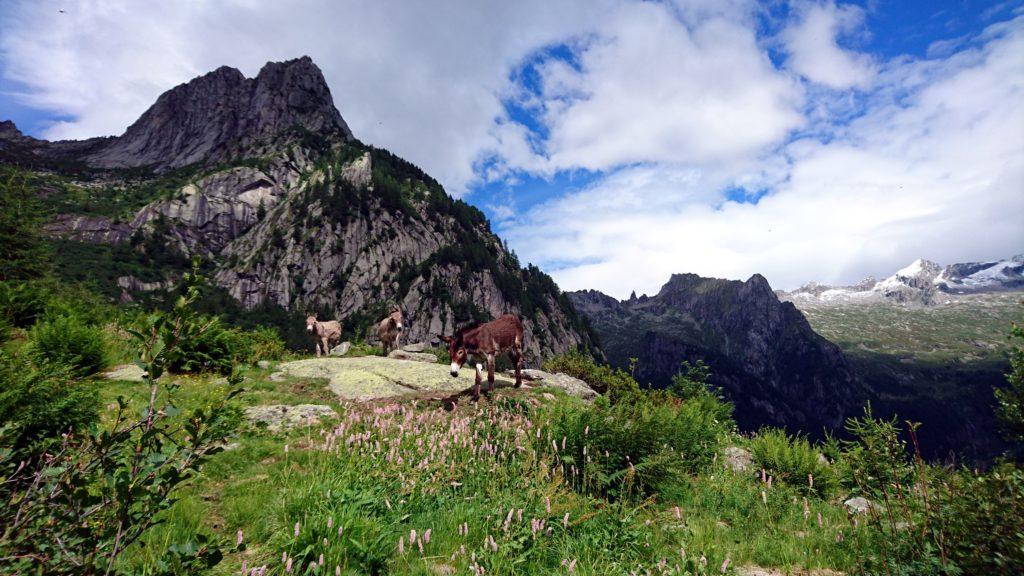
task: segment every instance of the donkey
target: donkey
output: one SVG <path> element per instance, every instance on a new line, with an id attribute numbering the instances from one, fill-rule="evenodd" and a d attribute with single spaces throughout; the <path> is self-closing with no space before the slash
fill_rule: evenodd
<path id="1" fill-rule="evenodd" d="M 377 334 L 381 342 L 383 349 L 385 355 L 399 346 L 400 334 L 403 328 L 403 317 L 400 309 L 397 307 L 393 307 L 389 315 L 378 323 L 377 328 Z"/>
<path id="2" fill-rule="evenodd" d="M 316 351 L 316 356 L 321 357 L 321 350 L 324 355 L 328 355 L 331 349 L 339 343 L 341 338 L 341 324 L 337 321 L 318 321 L 315 315 L 309 315 L 306 320 L 306 331 L 314 339 Z"/>
<path id="3" fill-rule="evenodd" d="M 472 327 L 464 328 L 451 337 L 446 336 L 441 338 L 448 344 L 451 361 L 451 376 L 457 377 L 462 366 L 471 355 L 477 361 L 481 355 L 486 357 L 487 369 L 488 391 L 493 390 L 494 383 L 495 358 L 498 354 L 506 353 L 515 366 L 515 387 L 521 387 L 521 371 L 523 364 L 523 343 L 524 329 L 520 320 L 516 315 L 507 314 L 487 323 Z M 479 400 L 483 366 L 477 362 L 474 390 L 474 398 Z"/>

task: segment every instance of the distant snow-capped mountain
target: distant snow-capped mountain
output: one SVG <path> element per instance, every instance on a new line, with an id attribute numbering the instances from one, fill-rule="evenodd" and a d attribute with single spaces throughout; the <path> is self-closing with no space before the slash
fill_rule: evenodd
<path id="1" fill-rule="evenodd" d="M 1008 291 L 1024 290 L 1024 253 L 1011 258 L 997 261 L 952 264 L 944 267 L 932 261 L 919 259 L 880 282 L 870 277 L 855 285 L 835 287 L 812 282 L 791 292 L 779 291 L 780 299 L 792 301 L 799 305 L 889 302 L 904 304 L 934 305 L 949 302 L 958 295 Z"/>

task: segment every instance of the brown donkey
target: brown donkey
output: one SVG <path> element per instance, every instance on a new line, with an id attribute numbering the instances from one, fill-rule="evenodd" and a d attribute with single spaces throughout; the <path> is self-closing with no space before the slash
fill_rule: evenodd
<path id="1" fill-rule="evenodd" d="M 385 356 L 392 350 L 400 346 L 400 338 L 403 327 L 403 319 L 401 311 L 398 307 L 394 307 L 388 316 L 379 322 L 377 328 L 377 334 L 381 342 Z"/>
<path id="2" fill-rule="evenodd" d="M 306 320 L 306 328 L 307 332 L 315 342 L 316 356 L 321 357 L 321 350 L 324 355 L 329 355 L 331 348 L 340 342 L 341 334 L 342 330 L 341 325 L 338 321 L 318 321 L 315 315 L 309 315 Z"/>
<path id="3" fill-rule="evenodd" d="M 451 376 L 457 377 L 460 369 L 471 355 L 476 361 L 482 356 L 486 356 L 487 370 L 488 390 L 494 390 L 494 381 L 495 359 L 498 354 L 506 353 L 515 366 L 515 387 L 521 387 L 521 371 L 523 363 L 523 340 L 524 330 L 521 322 L 517 316 L 508 314 L 484 324 L 459 330 L 453 337 L 441 337 L 449 346 L 449 352 L 451 359 Z M 474 390 L 474 398 L 479 398 L 480 393 L 482 365 L 477 362 Z"/>

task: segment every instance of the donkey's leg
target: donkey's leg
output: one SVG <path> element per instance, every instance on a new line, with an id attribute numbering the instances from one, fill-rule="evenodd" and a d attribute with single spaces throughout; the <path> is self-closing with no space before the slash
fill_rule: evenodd
<path id="1" fill-rule="evenodd" d="M 488 390 L 490 391 L 494 389 L 494 388 L 495 353 L 487 354 L 488 383 Z"/>
<path id="2" fill-rule="evenodd" d="M 515 387 L 520 388 L 522 384 L 521 376 L 521 372 L 523 363 L 523 356 L 520 350 L 514 348 L 513 353 L 513 359 L 515 370 Z"/>
<path id="3" fill-rule="evenodd" d="M 481 390 L 481 367 L 479 364 L 475 364 L 475 375 L 474 394 L 474 398 L 479 401 Z"/>

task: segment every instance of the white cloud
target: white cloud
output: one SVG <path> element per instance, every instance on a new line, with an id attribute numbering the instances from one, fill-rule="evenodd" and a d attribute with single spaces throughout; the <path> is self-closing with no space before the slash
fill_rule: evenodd
<path id="1" fill-rule="evenodd" d="M 564 290 L 597 287 L 622 298 L 632 291 L 653 293 L 674 271 L 743 279 L 756 272 L 765 274 L 775 287 L 792 288 L 808 280 L 851 282 L 870 274 L 888 274 L 920 256 L 946 263 L 991 258 L 1019 252 L 1024 245 L 1024 193 L 1024 17 L 988 30 L 985 44 L 940 61 L 896 61 L 879 76 L 891 84 L 872 101 L 866 113 L 825 143 L 806 138 L 787 145 L 782 155 L 767 158 L 773 167 L 762 172 L 771 192 L 756 204 L 721 203 L 721 189 L 736 176 L 664 164 L 625 168 L 583 190 L 534 208 L 516 224 L 503 229 L 522 258 L 547 264 Z"/>
<path id="2" fill-rule="evenodd" d="M 549 133 L 540 158 L 523 157 L 524 146 L 509 138 L 500 152 L 512 167 L 549 173 L 566 169 L 604 170 L 637 162 L 683 163 L 696 166 L 741 161 L 783 141 L 787 134 L 802 123 L 802 89 L 790 76 L 774 68 L 761 46 L 744 10 L 725 17 L 717 14 L 694 22 L 686 21 L 667 4 L 649 3 L 622 7 L 613 13 L 593 37 L 580 48 L 573 66 L 560 59 L 551 59 L 539 66 L 542 84 L 538 98 L 544 124 Z"/>
<path id="3" fill-rule="evenodd" d="M 839 6 L 829 0 L 823 3 L 810 3 L 798 6 L 799 20 L 787 27 L 782 34 L 782 40 L 788 55 L 788 67 L 809 80 L 835 89 L 864 88 L 869 85 L 874 75 L 875 67 L 870 57 L 842 47 L 837 43 L 840 38 L 855 33 L 861 29 L 864 17 L 862 9 L 850 4 Z"/>

